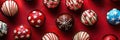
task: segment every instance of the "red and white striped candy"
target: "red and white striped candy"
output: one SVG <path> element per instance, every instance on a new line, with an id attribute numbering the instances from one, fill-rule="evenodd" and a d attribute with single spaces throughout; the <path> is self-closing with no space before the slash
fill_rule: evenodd
<path id="1" fill-rule="evenodd" d="M 84 11 L 81 17 L 81 20 L 83 24 L 88 25 L 92 25 L 96 23 L 97 19 L 97 14 L 92 10 L 87 10 L 85 11 Z"/>
<path id="2" fill-rule="evenodd" d="M 18 11 L 18 7 L 15 1 L 11 0 L 8 0 L 4 2 L 1 8 L 1 9 L 4 14 L 5 15 L 10 16 L 14 16 Z"/>
<path id="3" fill-rule="evenodd" d="M 83 3 L 83 0 L 66 0 L 66 6 L 71 10 L 76 10 L 80 9 Z"/>
<path id="4" fill-rule="evenodd" d="M 84 31 L 82 31 L 78 32 L 74 37 L 73 40 L 90 40 L 90 37 L 88 33 Z"/>
<path id="5" fill-rule="evenodd" d="M 42 40 L 59 40 L 57 36 L 58 35 L 56 35 L 53 33 L 49 33 L 45 34 L 42 38 Z"/>
<path id="6" fill-rule="evenodd" d="M 26 27 L 28 26 L 22 25 L 18 26 L 14 29 L 14 38 L 17 39 L 26 39 L 30 38 L 30 33 L 31 33 L 29 28 Z"/>
<path id="7" fill-rule="evenodd" d="M 44 4 L 49 8 L 53 8 L 57 7 L 60 2 L 60 0 L 44 0 Z"/>
<path id="8" fill-rule="evenodd" d="M 35 27 L 39 27 L 43 25 L 45 20 L 45 17 L 43 13 L 38 10 L 33 10 L 35 11 L 30 12 L 28 16 L 28 21 L 30 24 L 31 25 Z"/>

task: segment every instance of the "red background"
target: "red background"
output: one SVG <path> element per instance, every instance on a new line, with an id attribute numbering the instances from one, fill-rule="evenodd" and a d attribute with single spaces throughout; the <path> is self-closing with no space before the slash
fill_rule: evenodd
<path id="1" fill-rule="evenodd" d="M 19 10 L 18 14 L 13 17 L 9 18 L 11 17 L 7 17 L 2 14 L 2 11 L 0 11 L 0 20 L 1 20 L 7 23 L 8 25 L 8 34 L 6 38 L 8 40 L 14 40 L 13 33 L 14 28 L 18 25 L 24 24 L 25 25 L 26 25 L 31 28 L 32 34 L 30 39 L 33 40 L 41 40 L 41 38 L 44 34 L 49 32 L 53 32 L 57 34 L 60 40 L 72 40 L 72 39 L 76 33 L 82 30 L 86 31 L 90 34 L 91 40 L 102 40 L 102 37 L 107 34 L 112 34 L 116 35 L 119 39 L 120 40 L 120 27 L 118 26 L 113 26 L 108 23 L 106 19 L 106 14 L 109 10 L 113 8 L 117 8 L 120 9 L 120 2 L 113 2 L 109 0 L 84 0 L 84 2 L 83 6 L 80 10 L 76 11 L 71 11 L 68 9 L 67 8 L 65 4 L 65 0 L 61 0 L 60 4 L 57 9 L 53 10 L 48 9 L 42 2 L 44 0 L 35 0 L 31 2 L 27 2 L 24 0 L 13 0 L 18 4 Z M 61 14 L 62 13 L 67 13 L 72 14 L 72 15 L 74 19 L 74 26 L 71 30 L 66 32 L 60 31 L 57 27 L 55 22 L 57 15 Z M 36 10 L 35 9 L 41 10 L 45 15 L 46 16 L 46 20 L 45 24 L 41 27 L 39 28 L 35 28 L 29 25 L 28 20 L 27 22 L 27 17 L 30 11 L 31 12 L 32 10 Z M 96 24 L 94 26 L 88 27 L 85 26 L 81 23 L 80 18 L 81 15 L 84 10 L 88 10 L 86 9 L 91 9 L 95 11 L 96 12 L 98 16 L 98 20 Z M 2 5 L 2 3 L 6 0 L 0 0 L 0 8 Z"/>

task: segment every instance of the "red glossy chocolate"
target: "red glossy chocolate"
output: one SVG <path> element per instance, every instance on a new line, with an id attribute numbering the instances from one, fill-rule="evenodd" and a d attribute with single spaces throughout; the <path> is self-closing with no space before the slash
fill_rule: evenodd
<path id="1" fill-rule="evenodd" d="M 17 40 L 25 39 L 26 40 L 30 38 L 30 33 L 31 35 L 30 28 L 29 30 L 28 26 L 24 25 L 20 25 L 16 27 L 13 32 L 14 32 L 14 38 Z"/>
<path id="2" fill-rule="evenodd" d="M 114 35 L 107 35 L 102 39 L 105 40 L 118 40 L 116 36 Z"/>
<path id="3" fill-rule="evenodd" d="M 30 12 L 28 16 L 28 20 L 29 24 L 35 27 L 39 27 L 43 25 L 45 20 L 45 16 L 44 15 L 41 11 L 37 10 L 33 10 L 35 11 Z"/>

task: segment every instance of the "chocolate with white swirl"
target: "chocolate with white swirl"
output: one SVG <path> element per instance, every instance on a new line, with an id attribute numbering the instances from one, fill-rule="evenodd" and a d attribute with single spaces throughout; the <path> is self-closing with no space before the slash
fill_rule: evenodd
<path id="1" fill-rule="evenodd" d="M 45 34 L 42 38 L 42 40 L 59 40 L 57 36 L 58 35 L 56 35 L 53 33 L 49 33 Z"/>
<path id="2" fill-rule="evenodd" d="M 74 37 L 73 40 L 90 40 L 90 37 L 88 33 L 84 31 L 82 31 L 78 32 Z"/>
<path id="3" fill-rule="evenodd" d="M 69 30 L 69 28 L 70 30 L 73 25 L 73 19 L 71 15 L 69 14 L 62 14 L 58 16 L 56 20 L 56 23 L 59 29 L 65 31 Z"/>

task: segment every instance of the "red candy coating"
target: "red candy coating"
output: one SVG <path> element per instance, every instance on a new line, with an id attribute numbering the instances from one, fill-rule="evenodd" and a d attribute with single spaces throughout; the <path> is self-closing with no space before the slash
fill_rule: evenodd
<path id="1" fill-rule="evenodd" d="M 44 15 L 41 11 L 37 10 L 33 10 L 35 11 L 30 12 L 28 16 L 28 21 L 30 24 L 31 25 L 35 27 L 39 27 L 43 25 L 45 20 L 45 16 Z"/>
<path id="2" fill-rule="evenodd" d="M 18 26 L 15 28 L 13 32 L 14 32 L 14 38 L 20 40 L 21 39 L 25 39 L 25 40 L 30 38 L 31 31 L 30 30 L 26 25 L 22 25 Z"/>
<path id="3" fill-rule="evenodd" d="M 102 39 L 105 40 L 118 40 L 116 36 L 114 35 L 107 35 Z"/>

